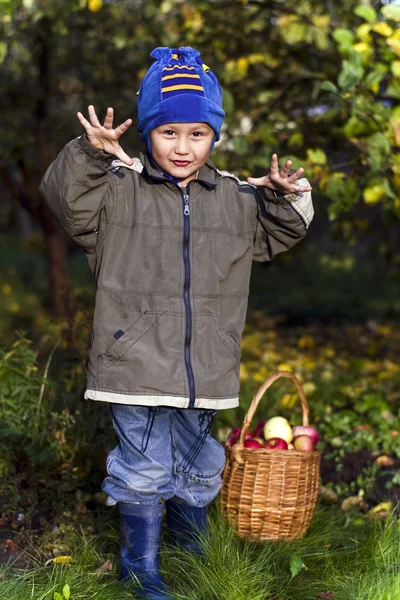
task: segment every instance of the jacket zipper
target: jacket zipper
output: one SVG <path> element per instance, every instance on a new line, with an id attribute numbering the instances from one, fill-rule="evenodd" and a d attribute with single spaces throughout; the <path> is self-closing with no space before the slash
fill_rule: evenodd
<path id="1" fill-rule="evenodd" d="M 191 362 L 190 349 L 192 329 L 192 315 L 190 301 L 190 268 L 189 251 L 190 229 L 189 189 L 187 186 L 185 194 L 180 188 L 183 199 L 184 228 L 183 247 L 183 255 L 185 275 L 184 284 L 184 301 L 186 309 L 186 325 L 185 346 L 184 350 L 185 362 L 189 384 L 189 404 L 188 408 L 194 408 L 195 402 L 195 384 Z"/>

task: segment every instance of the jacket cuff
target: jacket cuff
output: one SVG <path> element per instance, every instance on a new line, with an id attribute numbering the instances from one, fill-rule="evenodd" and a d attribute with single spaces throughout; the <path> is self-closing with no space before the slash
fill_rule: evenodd
<path id="1" fill-rule="evenodd" d="M 314 214 L 311 192 L 301 192 L 286 194 L 279 192 L 270 188 L 262 187 L 264 188 L 257 188 L 262 190 L 265 200 L 270 201 L 273 203 L 283 206 L 288 205 L 297 213 L 304 223 L 305 227 L 308 228 L 313 218 Z M 307 185 L 309 181 L 305 178 L 303 178 L 298 181 L 303 185 Z"/>
<path id="2" fill-rule="evenodd" d="M 105 167 L 106 167 L 115 159 L 114 155 L 99 150 L 94 147 L 88 140 L 86 134 L 84 134 L 78 138 L 79 144 L 81 148 L 88 156 L 94 160 L 102 162 Z"/>

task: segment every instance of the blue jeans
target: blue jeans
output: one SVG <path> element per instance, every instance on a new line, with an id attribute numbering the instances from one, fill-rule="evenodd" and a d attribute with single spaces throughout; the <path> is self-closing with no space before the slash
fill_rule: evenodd
<path id="1" fill-rule="evenodd" d="M 103 490 L 108 494 L 107 505 L 113 505 L 119 502 L 152 505 L 176 496 L 188 505 L 201 507 L 207 505 L 217 496 L 222 484 L 221 474 L 225 464 L 225 454 L 223 446 L 210 436 L 210 431 L 216 411 L 205 409 L 181 409 L 170 407 L 148 407 L 112 403 L 110 407 L 113 423 L 119 438 L 119 443 L 109 454 L 107 460 L 107 469 L 109 476 L 104 479 Z"/>

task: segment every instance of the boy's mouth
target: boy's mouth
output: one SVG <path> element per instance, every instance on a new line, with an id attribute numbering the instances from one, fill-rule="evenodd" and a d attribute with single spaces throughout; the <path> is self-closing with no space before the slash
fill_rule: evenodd
<path id="1" fill-rule="evenodd" d="M 185 167 L 192 163 L 190 162 L 192 161 L 183 161 L 175 160 L 171 162 L 178 167 Z"/>

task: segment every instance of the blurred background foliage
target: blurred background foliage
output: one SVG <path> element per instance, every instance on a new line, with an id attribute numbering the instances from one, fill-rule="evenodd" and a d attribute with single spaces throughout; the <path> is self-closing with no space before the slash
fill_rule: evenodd
<path id="1" fill-rule="evenodd" d="M 50 305 L 55 314 L 72 317 L 74 309 L 67 264 L 67 243 L 49 215 L 38 192 L 38 184 L 47 166 L 66 142 L 83 131 L 75 115 L 93 102 L 101 115 L 109 105 L 114 105 L 117 122 L 136 115 L 136 95 L 141 79 L 151 63 L 150 52 L 155 46 L 193 45 L 199 49 L 205 62 L 212 66 L 223 86 L 226 118 L 221 142 L 217 145 L 214 158 L 218 166 L 246 176 L 265 173 L 272 152 L 277 151 L 282 160 L 290 156 L 295 166 L 304 165 L 318 197 L 318 212 L 329 218 L 320 227 L 354 245 L 360 240 L 397 269 L 400 262 L 397 228 L 400 215 L 400 106 L 400 6 L 369 0 L 350 0 L 343 4 L 326 0 L 206 0 L 198 2 L 174 0 L 90 0 L 0 0 L 0 58 L 4 84 L 0 99 L 1 119 L 2 229 L 8 232 L 16 200 L 33 219 L 44 236 L 43 253 L 47 256 L 50 284 Z M 133 127 L 123 140 L 124 148 L 134 156 L 142 149 Z"/>

